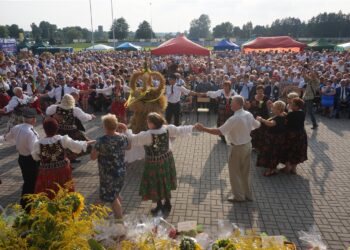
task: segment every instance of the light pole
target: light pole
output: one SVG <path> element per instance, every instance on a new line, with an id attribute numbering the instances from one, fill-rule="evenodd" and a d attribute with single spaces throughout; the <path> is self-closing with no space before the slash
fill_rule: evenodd
<path id="1" fill-rule="evenodd" d="M 152 30 L 153 32 L 152 25 L 152 2 L 148 3 L 150 4 L 150 20 L 151 32 L 150 30 L 151 36 L 150 35 L 151 39 L 152 41 L 152 32 L 153 34 Z"/>
<path id="2" fill-rule="evenodd" d="M 94 44 L 94 37 L 93 32 L 94 34 L 93 29 L 93 24 L 92 13 L 92 9 L 91 0 L 89 0 L 90 8 L 90 12 L 91 26 L 91 42 L 93 46 Z"/>
<path id="3" fill-rule="evenodd" d="M 113 0 L 111 0 L 111 8 L 112 22 L 112 29 L 113 43 L 113 47 L 115 50 L 115 28 L 113 24 L 114 24 L 114 20 L 113 9 Z"/>

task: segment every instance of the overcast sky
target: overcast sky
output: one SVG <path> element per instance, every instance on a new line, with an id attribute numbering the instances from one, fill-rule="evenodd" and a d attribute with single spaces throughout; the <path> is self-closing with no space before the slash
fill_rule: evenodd
<path id="1" fill-rule="evenodd" d="M 298 17 L 302 20 L 306 20 L 322 12 L 337 12 L 341 10 L 345 13 L 350 13 L 350 0 L 151 0 L 113 0 L 114 10 L 114 18 L 124 17 L 130 25 L 130 29 L 135 31 L 142 20 L 152 21 L 152 26 L 155 32 L 182 32 L 189 29 L 190 21 L 195 18 L 197 18 L 203 13 L 209 15 L 212 23 L 211 28 L 222 22 L 228 21 L 237 26 L 241 26 L 248 21 L 252 21 L 254 25 L 260 24 L 264 25 L 269 24 L 274 20 L 278 18 L 290 17 Z M 30 30 L 30 25 L 33 21 L 38 24 L 40 21 L 45 20 L 60 27 L 71 26 L 76 25 L 90 29 L 90 17 L 89 0 L 0 0 L 0 10 L 1 8 L 0 21 L 1 25 L 15 23 L 26 30 Z M 91 0 L 92 5 L 93 25 L 96 30 L 98 25 L 103 25 L 104 30 L 109 30 L 111 23 L 111 0 Z"/>

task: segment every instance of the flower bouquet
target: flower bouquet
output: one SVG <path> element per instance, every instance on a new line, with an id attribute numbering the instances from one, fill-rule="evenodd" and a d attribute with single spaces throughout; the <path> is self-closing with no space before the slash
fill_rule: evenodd
<path id="1" fill-rule="evenodd" d="M 93 224 L 107 217 L 110 210 L 108 207 L 91 205 L 85 208 L 84 198 L 81 194 L 74 192 L 69 192 L 69 184 L 63 188 L 61 186 L 53 199 L 49 199 L 46 193 L 27 195 L 26 197 L 29 201 L 29 205 L 31 208 L 30 213 L 26 213 L 18 204 L 7 208 L 0 216 L 0 249 L 38 249 L 42 250 L 49 249 L 90 249 L 89 241 L 95 234 Z"/>

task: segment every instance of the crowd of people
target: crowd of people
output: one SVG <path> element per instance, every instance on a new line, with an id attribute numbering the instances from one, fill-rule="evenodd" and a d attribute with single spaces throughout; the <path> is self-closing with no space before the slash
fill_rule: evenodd
<path id="1" fill-rule="evenodd" d="M 24 181 L 22 195 L 51 189 L 57 190 L 56 183 L 63 184 L 71 180 L 71 163 L 77 162 L 78 156 L 91 153 L 91 159 L 98 159 L 100 176 L 100 196 L 102 201 L 111 202 L 116 217 L 122 217 L 119 193 L 124 183 L 125 169 L 125 151 L 134 146 L 145 146 L 145 170 L 140 187 L 140 194 L 144 200 L 152 200 L 158 204 L 152 211 L 156 213 L 163 209 L 170 211 L 171 190 L 176 189 L 176 173 L 175 164 L 169 145 L 169 138 L 191 133 L 192 128 L 220 136 L 223 142 L 233 147 L 229 159 L 230 178 L 233 196 L 228 200 L 241 201 L 253 199 L 249 174 L 251 153 L 252 148 L 257 152 L 257 166 L 268 168 L 263 176 L 271 176 L 279 173 L 277 166 L 284 163 L 283 172 L 295 174 L 297 165 L 307 160 L 307 138 L 304 126 L 305 116 L 310 115 L 313 130 L 318 128 L 315 112 L 333 118 L 350 117 L 350 52 L 270 52 L 246 54 L 226 51 L 214 54 L 210 57 L 181 56 L 151 57 L 149 52 L 84 52 L 52 54 L 45 53 L 40 56 L 21 54 L 17 56 L 7 56 L 0 66 L 0 117 L 9 116 L 5 135 L 0 137 L 2 141 L 14 140 L 20 156 L 19 161 Z M 129 82 L 132 73 L 144 70 L 144 60 L 151 60 L 150 68 L 163 74 L 167 81 L 165 92 L 168 102 L 165 114 L 152 113 L 147 117 L 148 131 L 127 135 L 127 125 L 130 111 L 124 106 L 130 91 Z M 208 97 L 207 107 L 218 116 L 216 129 L 197 124 L 193 126 L 180 126 L 182 112 L 196 110 L 198 99 Z M 92 140 L 85 135 L 83 123 L 95 119 L 97 114 L 111 113 L 102 118 L 105 136 Z M 34 128 L 38 114 L 43 117 L 43 125 L 46 137 L 40 139 Z M 22 198 L 21 205 L 27 209 L 26 201 Z M 157 86 L 158 81 L 154 80 L 153 85 Z"/>

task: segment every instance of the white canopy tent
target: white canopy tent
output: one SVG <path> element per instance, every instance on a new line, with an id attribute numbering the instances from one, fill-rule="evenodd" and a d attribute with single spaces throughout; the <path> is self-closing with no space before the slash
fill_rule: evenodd
<path id="1" fill-rule="evenodd" d="M 347 43 L 339 44 L 335 47 L 336 52 L 337 51 L 350 51 L 350 42 Z"/>
<path id="2" fill-rule="evenodd" d="M 86 48 L 86 50 L 91 51 L 103 51 L 110 50 L 114 50 L 114 48 L 110 46 L 102 44 L 96 44 L 98 45 L 94 45 L 90 47 Z"/>

